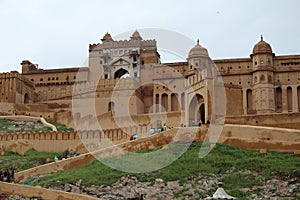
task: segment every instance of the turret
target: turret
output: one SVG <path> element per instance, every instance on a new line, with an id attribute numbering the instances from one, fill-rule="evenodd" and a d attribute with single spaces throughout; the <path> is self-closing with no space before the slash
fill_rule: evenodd
<path id="1" fill-rule="evenodd" d="M 37 70 L 37 64 L 33 64 L 28 60 L 24 60 L 20 63 L 22 67 L 22 74 L 25 74 L 31 71 Z"/>
<path id="2" fill-rule="evenodd" d="M 253 48 L 252 54 L 249 56 L 252 58 L 253 64 L 253 70 L 259 70 L 262 68 L 273 68 L 273 58 L 275 55 L 272 51 L 270 44 L 269 44 L 263 40 L 263 36 L 261 36 L 261 39 Z"/>
<path id="3" fill-rule="evenodd" d="M 253 107 L 258 114 L 271 113 L 275 111 L 274 88 L 274 69 L 273 60 L 274 54 L 271 47 L 268 43 L 264 41 L 262 35 L 260 40 L 254 47 L 251 56 L 253 63 L 253 96 L 254 100 L 253 103 Z"/>

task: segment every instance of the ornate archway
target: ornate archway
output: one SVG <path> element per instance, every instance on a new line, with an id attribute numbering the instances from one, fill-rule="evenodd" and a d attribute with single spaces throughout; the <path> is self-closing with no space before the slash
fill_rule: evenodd
<path id="1" fill-rule="evenodd" d="M 188 118 L 189 116 L 188 122 L 189 126 L 199 125 L 200 119 L 202 123 L 205 123 L 206 119 L 205 118 L 205 107 L 204 100 L 203 96 L 199 94 L 195 94 L 191 101 L 190 102 L 189 107 L 189 111 Z"/>
<path id="2" fill-rule="evenodd" d="M 116 79 L 117 78 L 121 78 L 124 74 L 129 73 L 128 71 L 122 68 L 118 70 L 114 73 L 114 78 Z"/>

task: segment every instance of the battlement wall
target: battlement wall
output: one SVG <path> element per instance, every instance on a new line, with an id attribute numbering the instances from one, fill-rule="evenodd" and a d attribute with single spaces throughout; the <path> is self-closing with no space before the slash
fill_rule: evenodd
<path id="1" fill-rule="evenodd" d="M 4 80 L 6 79 L 10 80 L 8 79 L 12 79 L 14 78 L 18 79 L 23 82 L 30 87 L 33 87 L 34 86 L 32 82 L 25 77 L 20 74 L 19 72 L 15 71 L 10 71 L 12 72 L 8 72 L 0 73 L 0 79 Z"/>
<path id="2" fill-rule="evenodd" d="M 200 127 L 194 127 L 174 128 L 151 136 L 143 137 L 137 140 L 129 141 L 105 148 L 99 149 L 89 153 L 84 154 L 64 160 L 59 161 L 54 163 L 50 163 L 20 172 L 16 173 L 15 177 L 17 182 L 27 177 L 34 176 L 38 174 L 45 174 L 75 168 L 87 164 L 93 160 L 95 155 L 96 158 L 102 158 L 110 156 L 121 156 L 120 149 L 127 152 L 133 152 L 138 150 L 149 149 L 164 146 L 179 141 L 189 142 L 194 141 L 203 141 L 215 143 L 216 142 L 236 146 L 245 149 L 260 149 L 262 148 L 283 151 L 290 151 L 299 150 L 300 140 L 300 131 L 298 130 L 278 128 L 265 127 L 242 125 L 234 125 L 230 124 L 223 127 L 218 126 L 211 128 L 223 129 L 221 135 L 215 135 L 215 133 L 210 133 L 208 124 Z"/>
<path id="3" fill-rule="evenodd" d="M 99 130 L 68 131 L 57 131 L 59 132 L 52 131 L 30 132 L 22 132 L 12 133 L 0 134 L 0 151 L 8 151 L 17 152 L 23 154 L 30 149 L 34 149 L 38 151 L 62 152 L 67 149 L 73 149 L 77 151 L 75 152 L 83 153 L 87 152 L 86 147 L 89 148 L 89 145 L 95 146 L 95 148 L 99 148 L 101 141 L 110 141 L 116 144 L 120 143 L 120 141 L 127 141 L 132 134 L 138 134 L 141 138 L 141 131 L 145 132 L 148 128 L 147 126 L 143 126 L 137 127 L 128 127 L 111 129 Z"/>
<path id="4" fill-rule="evenodd" d="M 269 114 L 257 115 L 258 114 L 252 115 L 234 116 L 230 116 L 226 117 L 225 123 L 228 124 L 240 124 L 258 126 L 265 126 L 282 128 L 299 129 L 300 129 L 300 113 L 271 113 L 273 114 Z"/>
<path id="5" fill-rule="evenodd" d="M 89 50 L 92 51 L 99 50 L 105 48 L 122 48 L 139 47 L 156 47 L 156 40 L 122 40 L 118 41 L 113 41 L 109 42 L 99 43 L 90 44 L 89 46 Z"/>

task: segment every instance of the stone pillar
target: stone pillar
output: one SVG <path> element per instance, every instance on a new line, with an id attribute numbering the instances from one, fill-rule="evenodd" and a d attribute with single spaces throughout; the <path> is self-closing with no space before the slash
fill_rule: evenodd
<path id="1" fill-rule="evenodd" d="M 185 94 L 184 100 L 185 98 L 184 102 L 185 104 L 184 108 L 185 106 L 185 113 L 184 111 L 185 115 L 185 120 L 183 122 L 184 125 L 189 126 L 189 107 L 188 103 L 189 105 L 189 101 L 188 99 L 189 95 L 187 91 Z"/>
<path id="2" fill-rule="evenodd" d="M 119 130 L 120 129 L 114 129 L 113 137 L 114 139 L 112 140 L 118 140 Z"/>
<path id="3" fill-rule="evenodd" d="M 214 104 L 215 99 L 213 98 L 214 96 L 213 92 L 215 91 L 213 90 L 209 91 L 211 92 L 211 96 L 210 98 L 209 96 L 208 91 L 208 87 L 206 87 L 205 90 L 204 103 L 205 113 L 205 117 L 204 122 L 201 123 L 206 123 L 208 119 L 209 120 L 211 120 L 209 121 L 215 120 L 215 116 L 211 116 L 211 113 L 209 113 L 209 106 L 211 107 L 211 111 L 213 111 L 213 109 L 215 114 L 217 112 L 214 109 L 215 109 Z M 209 105 L 209 102 L 210 102 L 211 105 Z M 209 101 L 209 97 L 210 99 L 210 101 Z M 208 85 L 207 83 L 206 85 Z"/>
<path id="4" fill-rule="evenodd" d="M 292 99 L 293 105 L 293 110 L 292 108 L 293 112 L 298 112 L 298 105 L 299 107 L 298 103 L 297 90 L 297 85 L 293 85 L 295 86 L 292 86 L 292 97 L 293 101 Z"/>
<path id="5" fill-rule="evenodd" d="M 118 132 L 118 140 L 124 139 L 123 138 L 123 132 L 121 127 Z"/>
<path id="6" fill-rule="evenodd" d="M 152 105 L 152 113 L 156 113 L 156 96 L 155 92 L 153 92 L 153 95 L 152 99 L 153 97 L 152 102 L 153 102 Z M 150 114 L 150 109 L 149 112 Z M 154 107 L 154 105 L 155 105 L 155 106 Z"/>

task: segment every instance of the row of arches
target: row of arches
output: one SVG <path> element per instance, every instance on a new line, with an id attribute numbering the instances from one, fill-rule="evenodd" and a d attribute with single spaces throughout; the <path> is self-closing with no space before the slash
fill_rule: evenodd
<path id="1" fill-rule="evenodd" d="M 164 93 L 162 94 L 156 94 L 155 97 L 155 106 L 153 112 L 159 113 L 160 112 L 168 112 L 184 110 L 185 108 L 185 93 L 181 93 L 179 96 L 178 93 L 172 93 L 170 94 Z M 191 100 L 188 105 L 188 119 L 189 117 L 187 124 L 191 126 L 195 125 L 199 125 L 200 121 L 202 123 L 206 123 L 205 112 L 205 107 L 204 98 L 203 96 L 199 94 L 195 94 Z M 108 104 L 108 112 L 112 112 L 113 114 L 115 107 L 115 102 L 111 101 Z"/>
<path id="2" fill-rule="evenodd" d="M 185 94 L 184 92 L 179 95 L 178 93 L 173 93 L 169 94 L 165 93 L 161 94 L 156 94 L 155 97 L 155 103 L 156 105 L 154 113 L 155 112 L 170 112 L 184 110 L 185 98 Z M 160 104 L 161 106 L 161 107 L 159 106 Z"/>
<path id="3" fill-rule="evenodd" d="M 288 112 L 292 112 L 293 110 L 293 106 L 294 102 L 292 101 L 296 101 L 298 106 L 299 107 L 295 109 L 299 111 L 300 111 L 300 86 L 299 86 L 295 89 L 298 91 L 294 91 L 296 94 L 297 98 L 293 98 L 293 90 L 294 89 L 290 86 L 286 88 L 286 96 L 287 110 Z M 283 97 L 282 93 L 282 89 L 281 87 L 277 87 L 275 90 L 275 98 L 276 108 L 276 112 L 282 112 L 282 101 Z"/>
<path id="4" fill-rule="evenodd" d="M 160 112 L 166 112 L 179 111 L 184 109 L 185 96 L 185 92 L 180 95 L 180 99 L 179 100 L 179 96 L 177 93 L 173 93 L 169 95 L 165 93 L 161 94 L 156 94 L 155 97 L 155 103 L 156 105 L 154 110 L 152 111 L 157 113 Z M 111 101 L 108 104 L 108 112 L 114 112 L 115 106 L 115 102 Z"/>
<path id="5" fill-rule="evenodd" d="M 283 96 L 283 91 L 281 87 L 276 87 L 274 92 L 275 106 L 275 111 L 278 112 L 283 112 L 283 101 L 286 101 L 287 108 L 286 108 L 288 112 L 293 112 L 291 111 L 296 110 L 300 112 L 300 86 L 299 86 L 295 89 L 298 91 L 293 91 L 293 88 L 290 86 L 289 85 L 286 89 L 286 94 L 287 95 Z M 247 89 L 246 92 L 246 101 L 247 110 L 248 114 L 252 112 L 254 110 L 253 103 L 253 98 L 252 89 Z M 293 109 L 294 101 L 297 101 L 298 108 Z M 293 92 L 296 92 L 296 98 L 293 97 Z"/>

